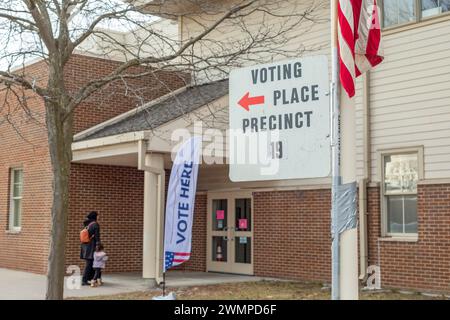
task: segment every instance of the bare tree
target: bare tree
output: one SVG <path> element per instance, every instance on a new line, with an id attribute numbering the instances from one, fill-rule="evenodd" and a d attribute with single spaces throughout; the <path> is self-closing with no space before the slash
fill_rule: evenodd
<path id="1" fill-rule="evenodd" d="M 325 1 L 297 1 L 255 0 L 209 1 L 191 0 L 187 1 L 53 0 L 4 0 L 0 5 L 0 29 L 5 36 L 0 42 L 0 84 L 7 95 L 20 104 L 29 116 L 33 118 L 33 111 L 27 104 L 30 94 L 42 98 L 45 106 L 45 121 L 52 168 L 53 190 L 51 241 L 48 263 L 46 299 L 62 299 L 64 284 L 65 243 L 68 217 L 70 164 L 72 159 L 71 145 L 73 140 L 73 116 L 76 108 L 96 92 L 115 81 L 127 81 L 165 70 L 171 70 L 192 74 L 194 81 L 205 81 L 226 77 L 230 68 L 255 62 L 268 61 L 276 57 L 298 56 L 308 50 L 316 50 L 320 47 L 308 47 L 292 39 L 309 31 L 314 23 L 326 22 L 327 18 L 319 13 Z M 68 91 L 64 71 L 66 66 L 75 53 L 93 46 L 103 49 L 102 56 L 119 56 L 123 62 L 110 74 L 88 81 L 74 92 Z M 160 17 L 189 20 L 198 28 L 188 37 L 175 37 L 155 28 L 154 21 Z M 46 80 L 38 79 L 24 66 L 32 58 L 45 61 L 48 71 Z M 239 37 L 217 40 L 214 34 L 222 28 L 234 31 Z M 9 98 L 1 102 L 4 121 L 0 121 L 0 125 L 7 123 L 9 118 L 5 113 L 13 112 Z M 127 40 L 109 30 L 113 28 L 128 33 Z M 146 67 L 139 72 L 130 70 L 140 66 Z M 177 6 L 181 9 L 177 12 L 172 9 Z M 16 129 L 20 135 L 20 127 Z"/>

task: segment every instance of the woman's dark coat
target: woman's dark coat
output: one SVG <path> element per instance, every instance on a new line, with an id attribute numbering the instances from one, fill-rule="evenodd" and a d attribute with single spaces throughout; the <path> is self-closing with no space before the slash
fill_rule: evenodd
<path id="1" fill-rule="evenodd" d="M 90 242 L 88 243 L 82 243 L 81 245 L 81 249 L 80 258 L 86 260 L 90 259 L 94 259 L 94 254 L 97 244 L 101 243 L 100 238 L 100 227 L 98 223 L 95 221 L 91 220 L 87 222 L 86 222 L 89 226 L 88 228 L 89 236 L 92 237 Z"/>

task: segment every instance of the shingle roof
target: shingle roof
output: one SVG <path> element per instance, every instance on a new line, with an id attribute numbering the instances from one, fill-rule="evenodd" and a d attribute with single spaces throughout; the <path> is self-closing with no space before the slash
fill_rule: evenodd
<path id="1" fill-rule="evenodd" d="M 183 91 L 177 94 L 170 96 L 159 103 L 153 104 L 150 102 L 148 107 L 142 108 L 128 116 L 79 138 L 75 141 L 87 140 L 120 134 L 124 133 L 137 131 L 150 130 L 190 112 L 227 94 L 228 94 L 228 79 L 201 85 L 188 87 Z"/>

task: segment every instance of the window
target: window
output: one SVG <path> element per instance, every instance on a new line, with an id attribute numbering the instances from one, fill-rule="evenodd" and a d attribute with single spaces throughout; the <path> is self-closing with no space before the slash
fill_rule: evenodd
<path id="1" fill-rule="evenodd" d="M 422 0 L 421 3 L 422 17 L 424 18 L 440 14 L 445 12 L 449 12 L 450 10 L 450 0 Z"/>
<path id="2" fill-rule="evenodd" d="M 412 22 L 416 21 L 416 0 L 383 0 L 383 26 L 388 27 L 405 23 Z"/>
<path id="3" fill-rule="evenodd" d="M 20 230 L 21 226 L 22 202 L 23 180 L 23 169 L 17 168 L 11 170 L 11 189 L 10 193 L 9 226 L 9 230 L 16 231 Z"/>
<path id="4" fill-rule="evenodd" d="M 382 153 L 382 197 L 384 229 L 382 234 L 390 236 L 413 236 L 417 234 L 417 183 L 420 178 L 422 165 L 420 162 L 419 150 L 414 152 L 409 150 L 408 152 L 392 153 Z"/>
<path id="5" fill-rule="evenodd" d="M 408 23 L 419 22 L 420 20 L 435 16 L 443 13 L 450 12 L 450 0 L 382 0 L 383 20 L 383 24 L 384 28 L 387 28 Z"/>

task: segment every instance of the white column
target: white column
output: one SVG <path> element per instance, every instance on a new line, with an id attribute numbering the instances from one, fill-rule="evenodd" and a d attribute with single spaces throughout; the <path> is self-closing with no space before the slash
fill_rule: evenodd
<path id="1" fill-rule="evenodd" d="M 354 99 L 349 99 L 344 90 L 341 93 L 341 146 L 341 175 L 343 184 L 356 182 L 356 134 L 355 111 L 355 104 Z M 358 250 L 357 245 L 357 228 L 343 232 L 340 237 L 340 298 L 344 300 L 357 300 L 359 296 Z"/>
<path id="2" fill-rule="evenodd" d="M 161 198 L 161 189 L 164 190 L 163 186 L 159 183 L 158 174 L 147 171 L 144 172 L 144 196 L 143 243 L 143 278 L 149 280 L 153 286 L 160 275 L 157 267 L 160 261 L 161 243 L 161 239 L 162 231 L 160 230 L 161 226 L 161 219 L 159 215 L 161 214 L 160 206 Z M 158 169 L 164 169 L 164 160 L 162 154 L 146 154 L 145 159 L 145 165 Z"/>

